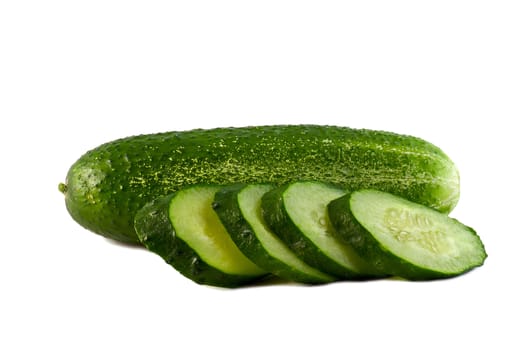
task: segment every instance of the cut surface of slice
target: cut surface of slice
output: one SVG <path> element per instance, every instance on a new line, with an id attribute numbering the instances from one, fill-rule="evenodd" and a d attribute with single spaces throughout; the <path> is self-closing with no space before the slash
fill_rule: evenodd
<path id="1" fill-rule="evenodd" d="M 302 283 L 314 284 L 325 283 L 335 280 L 334 278 L 308 265 L 293 252 L 266 226 L 261 213 L 261 197 L 275 186 L 264 184 L 252 184 L 250 185 L 237 185 L 229 186 L 217 192 L 215 199 L 214 208 L 233 240 L 241 251 L 261 268 L 284 279 Z"/>
<path id="2" fill-rule="evenodd" d="M 352 247 L 341 243 L 334 234 L 327 212 L 327 205 L 333 200 L 344 195 L 345 191 L 341 189 L 324 183 L 313 181 L 299 181 L 274 189 L 263 196 L 262 204 L 264 220 L 275 233 L 302 259 L 307 263 L 327 273 L 343 279 L 361 279 L 380 275 L 377 270 L 355 253 Z"/>
<path id="3" fill-rule="evenodd" d="M 388 193 L 375 190 L 359 190 L 333 201 L 328 205 L 330 218 L 340 239 L 355 248 L 358 253 L 386 273 L 396 275 L 407 279 L 420 280 L 455 276 L 482 265 L 487 255 L 480 239 L 473 229 L 446 215 L 435 210 Z"/>

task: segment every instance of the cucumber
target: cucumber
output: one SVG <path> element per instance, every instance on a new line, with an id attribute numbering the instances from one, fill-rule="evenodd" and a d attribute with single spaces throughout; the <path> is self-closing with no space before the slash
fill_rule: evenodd
<path id="1" fill-rule="evenodd" d="M 248 258 L 264 270 L 284 279 L 297 282 L 311 284 L 332 282 L 335 278 L 313 268 L 301 260 L 272 232 L 266 226 L 261 215 L 261 197 L 274 186 L 265 184 L 254 184 L 248 185 L 240 184 L 226 187 L 216 193 L 213 206 L 219 217 L 237 246 Z"/>
<path id="2" fill-rule="evenodd" d="M 334 234 L 328 215 L 327 206 L 331 201 L 346 194 L 345 190 L 324 183 L 309 181 L 299 181 L 277 188 L 266 193 L 262 198 L 262 214 L 265 221 L 273 232 L 274 232 L 306 263 L 327 273 L 345 279 L 362 279 L 381 275 L 377 270 L 355 253 L 351 246 L 341 244 Z"/>
<path id="3" fill-rule="evenodd" d="M 133 226 L 134 216 L 146 203 L 192 184 L 270 183 L 280 185 L 296 180 L 318 180 L 338 185 L 347 190 L 366 188 L 373 188 L 393 193 L 448 213 L 456 204 L 459 196 L 459 177 L 455 165 L 439 148 L 419 138 L 386 132 L 331 126 L 301 125 L 277 125 L 271 126 L 195 130 L 134 136 L 106 143 L 86 153 L 72 165 L 68 172 L 65 183 L 58 186 L 65 195 L 66 207 L 74 220 L 87 229 L 107 237 L 126 242 L 139 242 Z"/>
<path id="4" fill-rule="evenodd" d="M 151 251 L 159 255 L 183 275 L 197 283 L 223 287 L 238 287 L 259 279 L 268 274 L 258 267 L 242 254 L 231 239 L 211 206 L 218 186 L 191 186 L 173 194 L 161 197 L 145 205 L 137 214 L 135 220 L 135 228 L 141 243 Z"/>
<path id="5" fill-rule="evenodd" d="M 366 189 L 353 192 L 331 202 L 328 206 L 329 215 L 338 236 L 344 242 L 355 249 L 360 255 L 386 274 L 390 274 L 411 280 L 425 280 L 457 276 L 483 264 L 487 256 L 483 243 L 473 229 L 435 210 L 382 191 Z"/>

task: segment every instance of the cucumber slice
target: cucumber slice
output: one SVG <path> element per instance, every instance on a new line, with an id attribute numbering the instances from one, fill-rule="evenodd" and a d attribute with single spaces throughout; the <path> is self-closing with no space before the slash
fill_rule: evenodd
<path id="1" fill-rule="evenodd" d="M 200 284 L 204 284 L 225 287 L 235 287 L 247 284 L 267 274 L 241 253 L 232 240 L 212 208 L 212 204 L 215 194 L 220 187 L 203 185 L 189 187 L 150 203 L 141 209 L 137 214 L 135 220 L 135 228 L 140 241 L 150 250 L 156 253 L 183 275 Z"/>
<path id="2" fill-rule="evenodd" d="M 394 275 L 411 280 L 424 280 L 457 276 L 483 264 L 487 256 L 484 246 L 474 230 L 438 211 L 385 192 L 367 189 L 353 192 L 328 204 L 330 219 L 339 237 L 384 273 Z"/>
<path id="3" fill-rule="evenodd" d="M 297 282 L 311 284 L 327 283 L 334 280 L 334 278 L 308 265 L 294 254 L 265 224 L 261 215 L 261 199 L 264 194 L 273 188 L 273 186 L 264 184 L 252 185 L 239 184 L 226 187 L 216 193 L 213 207 L 238 248 L 252 261 L 264 270 L 284 279 Z"/>
<path id="4" fill-rule="evenodd" d="M 374 276 L 379 276 L 379 272 L 355 253 L 352 247 L 341 243 L 335 236 L 328 217 L 327 206 L 331 201 L 344 195 L 346 191 L 324 183 L 313 181 L 300 181 L 279 187 L 266 193 L 262 198 L 262 215 L 269 228 L 283 240 L 292 251 L 308 264 L 320 270 L 343 279 L 362 279 Z"/>

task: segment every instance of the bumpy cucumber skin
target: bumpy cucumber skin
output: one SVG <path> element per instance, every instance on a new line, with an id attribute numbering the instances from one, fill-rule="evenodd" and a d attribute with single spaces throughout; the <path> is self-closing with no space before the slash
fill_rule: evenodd
<path id="1" fill-rule="evenodd" d="M 223 188 L 216 193 L 213 207 L 230 235 L 237 246 L 245 255 L 262 269 L 271 273 L 283 279 L 308 284 L 321 284 L 335 281 L 332 277 L 327 275 L 326 279 L 305 273 L 296 269 L 277 259 L 266 250 L 259 241 L 251 226 L 244 218 L 240 207 L 239 206 L 237 196 L 240 191 L 248 185 L 244 184 L 237 184 Z"/>
<path id="2" fill-rule="evenodd" d="M 350 199 L 353 193 L 350 193 L 329 203 L 328 208 L 329 217 L 334 228 L 337 236 L 341 241 L 352 246 L 358 254 L 368 261 L 377 269 L 388 275 L 397 276 L 408 280 L 419 281 L 424 281 L 436 279 L 441 279 L 454 277 L 467 272 L 478 266 L 471 266 L 462 271 L 455 273 L 445 273 L 417 266 L 400 258 L 392 253 L 371 235 L 359 222 L 352 213 L 350 207 Z M 477 236 L 475 229 L 461 224 L 474 235 Z"/>
<path id="3" fill-rule="evenodd" d="M 148 203 L 136 213 L 134 224 L 137 235 L 141 243 L 149 250 L 157 254 L 184 276 L 199 284 L 211 285 L 220 287 L 231 288 L 240 287 L 264 278 L 261 276 L 251 276 L 227 274 L 209 265 L 185 242 L 178 237 L 169 218 L 169 209 L 170 203 L 175 194 L 160 197 L 153 201 Z"/>
<path id="4" fill-rule="evenodd" d="M 87 229 L 107 237 L 126 242 L 138 242 L 132 223 L 136 212 L 147 203 L 160 196 L 166 195 L 190 184 L 272 183 L 278 185 L 297 180 L 319 180 L 337 185 L 345 189 L 374 188 L 393 193 L 448 213 L 456 204 L 459 197 L 459 176 L 453 163 L 439 148 L 419 138 L 386 132 L 331 126 L 303 125 L 276 125 L 270 126 L 181 131 L 129 137 L 104 144 L 86 153 L 70 168 L 63 189 L 67 208 L 74 220 Z"/>

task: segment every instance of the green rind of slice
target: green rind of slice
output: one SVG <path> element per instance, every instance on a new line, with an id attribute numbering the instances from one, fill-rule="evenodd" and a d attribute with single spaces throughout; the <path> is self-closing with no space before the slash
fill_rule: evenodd
<path id="1" fill-rule="evenodd" d="M 192 186 L 168 196 L 159 198 L 143 207 L 137 214 L 135 220 L 135 229 L 142 244 L 151 251 L 157 254 L 182 274 L 197 283 L 223 287 L 236 287 L 245 285 L 261 278 L 268 274 L 254 264 L 238 250 L 211 207 L 214 196 L 219 187 L 205 186 Z"/>

